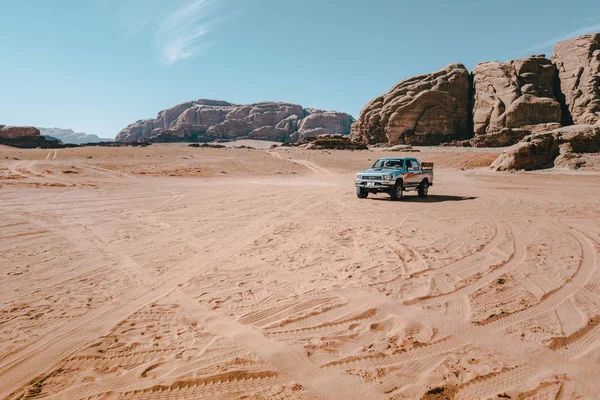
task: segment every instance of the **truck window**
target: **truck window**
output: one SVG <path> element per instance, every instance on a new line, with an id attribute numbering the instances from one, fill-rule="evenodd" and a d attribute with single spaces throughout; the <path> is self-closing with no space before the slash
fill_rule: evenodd
<path id="1" fill-rule="evenodd" d="M 402 169 L 403 165 L 403 160 L 378 159 L 373 165 L 372 168 L 376 169 L 377 168 L 401 169 Z"/>
<path id="2" fill-rule="evenodd" d="M 386 167 L 389 168 L 398 169 L 402 169 L 403 162 L 401 161 L 403 160 L 388 160 L 386 164 Z"/>
<path id="3" fill-rule="evenodd" d="M 419 161 L 416 159 L 412 159 L 412 161 L 414 168 L 416 171 L 420 171 L 421 170 Z"/>
<path id="4" fill-rule="evenodd" d="M 406 167 L 407 171 L 408 169 L 412 169 L 413 168 L 411 160 L 407 159 L 406 162 Z"/>

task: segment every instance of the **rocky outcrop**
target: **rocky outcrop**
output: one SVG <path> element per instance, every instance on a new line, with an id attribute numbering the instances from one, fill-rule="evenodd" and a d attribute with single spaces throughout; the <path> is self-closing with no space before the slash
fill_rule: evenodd
<path id="1" fill-rule="evenodd" d="M 371 101 L 363 108 L 357 121 L 352 127 L 352 139 L 371 144 L 385 142 L 391 145 L 398 144 L 410 144 L 433 145 L 457 139 L 469 138 L 469 104 L 470 82 L 468 70 L 461 64 L 452 64 L 436 72 L 407 79 L 398 83 L 387 93 Z"/>
<path id="2" fill-rule="evenodd" d="M 306 149 L 313 150 L 369 150 L 366 144 L 354 141 L 352 141 L 348 135 L 336 134 L 327 134 L 319 136 L 313 141 L 306 145 Z"/>
<path id="3" fill-rule="evenodd" d="M 319 128 L 327 129 L 332 132 L 345 134 L 350 133 L 352 123 L 355 121 L 346 113 L 337 112 L 317 111 L 319 112 L 312 113 L 308 115 L 300 121 L 298 126 L 300 131 Z"/>
<path id="4" fill-rule="evenodd" d="M 513 145 L 532 133 L 536 133 L 547 132 L 561 127 L 561 125 L 556 123 L 545 123 L 547 124 L 526 125 L 521 128 L 504 128 L 499 131 L 480 135 L 477 135 L 471 139 L 459 141 L 455 141 L 445 144 L 440 144 L 443 146 L 480 147 L 485 148 L 504 147 Z"/>
<path id="5" fill-rule="evenodd" d="M 492 164 L 491 168 L 497 171 L 530 170 L 553 167 L 559 157 L 564 160 L 569 158 L 571 154 L 600 152 L 600 127 L 589 125 L 574 125 L 572 126 L 564 127 L 548 132 L 530 135 L 508 149 Z"/>
<path id="6" fill-rule="evenodd" d="M 508 139 L 519 134 L 513 135 L 505 130 L 529 131 L 531 133 L 541 130 L 536 126 L 541 124 L 545 130 L 549 124 L 553 124 L 551 128 L 561 127 L 561 107 L 555 96 L 555 80 L 556 70 L 553 64 L 543 56 L 533 56 L 528 58 L 509 61 L 505 63 L 499 62 L 485 62 L 476 65 L 473 71 L 474 99 L 473 110 L 473 127 L 475 138 L 479 135 L 494 135 L 504 130 L 502 137 Z"/>
<path id="7" fill-rule="evenodd" d="M 15 126 L 10 126 L 0 125 L 0 137 L 6 139 L 21 139 L 27 137 L 36 137 L 40 135 L 40 131 L 35 127 Z"/>
<path id="8" fill-rule="evenodd" d="M 39 130 L 41 135 L 58 139 L 63 143 L 78 144 L 108 142 L 112 141 L 114 139 L 101 138 L 94 134 L 78 133 L 75 132 L 71 129 L 49 128 L 44 128 L 40 127 Z"/>
<path id="9" fill-rule="evenodd" d="M 57 140 L 48 139 L 40 134 L 40 131 L 34 127 L 8 126 L 0 125 L 0 144 L 21 148 L 54 148 L 65 147 Z"/>
<path id="10" fill-rule="evenodd" d="M 469 79 L 468 71 L 460 64 L 452 64 L 436 72 L 407 79 L 397 84 L 387 93 L 367 103 L 351 130 L 351 138 L 370 144 L 384 143 L 389 144 L 437 145 L 450 142 L 458 145 L 489 147 L 512 145 L 524 137 L 535 133 L 552 131 L 561 127 L 576 124 L 588 124 L 600 126 L 600 33 L 582 36 L 558 43 L 550 60 L 541 55 L 504 62 L 484 62 L 476 65 Z"/>
<path id="11" fill-rule="evenodd" d="M 311 109 L 305 109 L 300 105 L 278 102 L 265 102 L 247 105 L 236 105 L 222 101 L 200 99 L 200 100 L 183 103 L 166 110 L 161 111 L 155 119 L 140 120 L 123 129 L 117 136 L 117 141 L 137 141 L 146 139 L 157 142 L 196 141 L 206 142 L 221 139 L 247 138 L 280 141 L 296 141 L 303 136 L 303 132 L 319 129 L 326 133 L 349 134 L 354 119 L 349 114 Z"/>
<path id="12" fill-rule="evenodd" d="M 582 36 L 564 41 L 555 45 L 551 60 L 557 66 L 560 89 L 565 102 L 565 117 L 562 122 L 566 125 L 571 124 L 600 124 L 600 33 Z"/>

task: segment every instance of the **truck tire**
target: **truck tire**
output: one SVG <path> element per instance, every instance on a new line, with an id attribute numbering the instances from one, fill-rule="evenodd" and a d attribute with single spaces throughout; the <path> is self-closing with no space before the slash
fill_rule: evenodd
<path id="1" fill-rule="evenodd" d="M 429 184 L 427 180 L 423 180 L 419 186 L 418 191 L 418 196 L 421 197 L 426 197 L 428 194 Z"/>
<path id="2" fill-rule="evenodd" d="M 356 194 L 358 198 L 363 199 L 368 197 L 368 193 L 370 193 L 365 188 L 357 187 L 356 188 Z"/>
<path id="3" fill-rule="evenodd" d="M 398 180 L 395 185 L 391 190 L 390 192 L 390 196 L 392 201 L 400 201 L 403 196 L 403 190 L 404 190 L 402 181 Z"/>

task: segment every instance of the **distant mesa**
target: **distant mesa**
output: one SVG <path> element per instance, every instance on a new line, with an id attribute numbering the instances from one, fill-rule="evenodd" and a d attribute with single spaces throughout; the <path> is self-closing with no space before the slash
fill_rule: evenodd
<path id="1" fill-rule="evenodd" d="M 91 143 L 110 142 L 115 139 L 101 138 L 94 134 L 78 133 L 75 132 L 71 129 L 51 128 L 47 128 L 37 127 L 42 135 L 48 137 L 55 138 L 59 140 L 63 143 L 74 144 L 80 145 L 81 144 Z"/>
<path id="2" fill-rule="evenodd" d="M 254 139 L 296 143 L 325 134 L 349 134 L 351 126 L 355 121 L 351 115 L 342 112 L 305 108 L 296 104 L 280 102 L 266 102 L 244 105 L 237 105 L 224 101 L 201 99 L 180 104 L 158 113 L 156 118 L 136 121 L 117 134 L 116 141 L 131 142 L 146 140 L 154 142 L 208 142 L 217 140 Z"/>
<path id="3" fill-rule="evenodd" d="M 70 129 L 48 128 L 38 128 L 30 126 L 10 126 L 0 125 L 0 144 L 21 148 L 57 148 L 74 147 L 85 144 L 101 144 L 108 145 L 114 141 L 111 139 L 102 139 L 95 135 L 90 135 L 83 133 L 76 133 Z"/>
<path id="4" fill-rule="evenodd" d="M 56 139 L 49 139 L 41 135 L 39 130 L 35 127 L 21 126 L 10 126 L 0 125 L 0 145 L 5 145 L 22 148 L 56 148 L 65 147 Z"/>

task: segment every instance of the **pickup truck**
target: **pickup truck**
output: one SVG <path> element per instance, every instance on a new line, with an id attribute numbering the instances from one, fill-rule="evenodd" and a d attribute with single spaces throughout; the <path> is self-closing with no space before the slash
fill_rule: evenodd
<path id="1" fill-rule="evenodd" d="M 433 163 L 421 162 L 415 158 L 384 157 L 377 160 L 370 169 L 362 171 L 356 174 L 355 183 L 357 197 L 362 199 L 367 198 L 369 193 L 385 192 L 390 194 L 392 200 L 400 200 L 403 196 L 403 192 L 413 191 L 417 191 L 420 197 L 425 197 L 428 193 L 429 187 L 433 185 Z"/>

